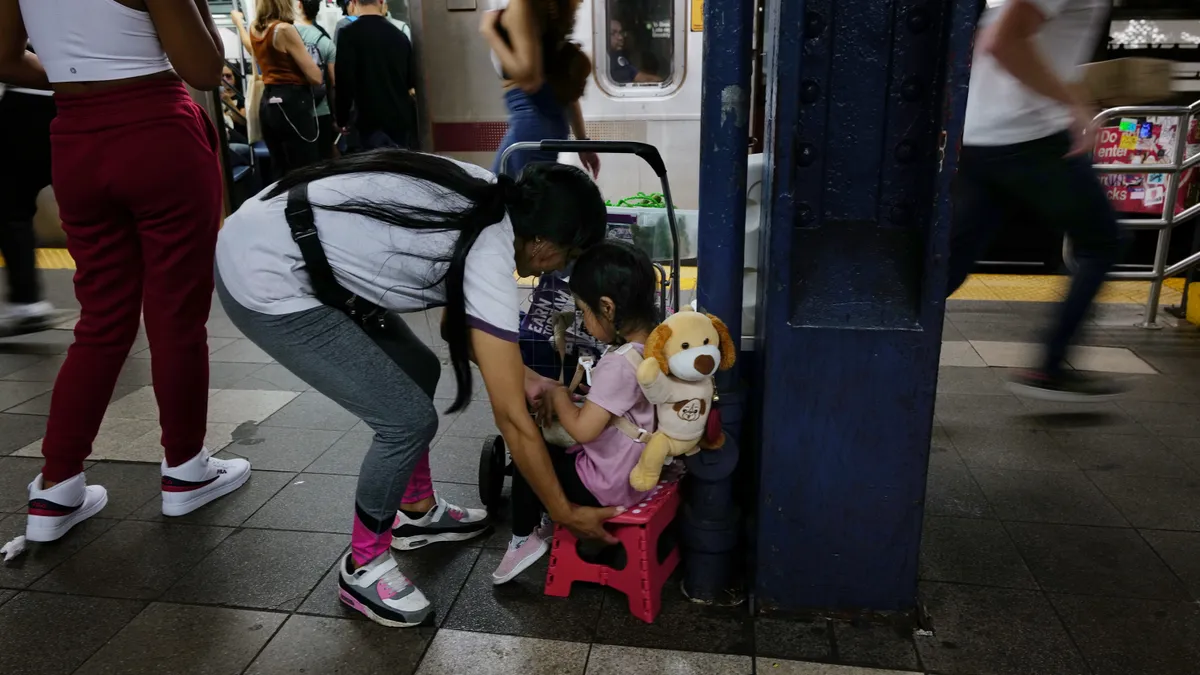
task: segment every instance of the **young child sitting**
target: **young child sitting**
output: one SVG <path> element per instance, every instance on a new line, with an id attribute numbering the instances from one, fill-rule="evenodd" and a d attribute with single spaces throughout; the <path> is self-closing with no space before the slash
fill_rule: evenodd
<path id="1" fill-rule="evenodd" d="M 611 347 L 591 371 L 589 396 L 581 408 L 577 406 L 571 392 L 561 386 L 543 396 L 540 418 L 547 419 L 552 414 L 578 445 L 569 449 L 547 445 L 556 474 L 568 500 L 578 505 L 594 507 L 627 506 L 640 502 L 646 494 L 632 488 L 628 477 L 639 459 L 644 446 L 611 424 L 614 418 L 625 418 L 638 428 L 654 431 L 654 406 L 647 401 L 638 384 L 634 362 L 624 352 L 631 349 L 642 355 L 644 342 L 660 320 L 655 296 L 657 280 L 651 261 L 643 252 L 624 242 L 609 239 L 585 251 L 576 262 L 568 283 L 589 334 Z M 511 507 L 513 538 L 504 557 L 492 576 L 496 585 L 510 581 L 548 552 L 553 526 L 543 518 L 544 508 L 518 471 L 513 475 Z"/>

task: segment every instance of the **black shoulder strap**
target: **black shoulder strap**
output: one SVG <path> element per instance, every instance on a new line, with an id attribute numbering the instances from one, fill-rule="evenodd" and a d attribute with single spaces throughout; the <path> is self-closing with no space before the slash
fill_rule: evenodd
<path id="1" fill-rule="evenodd" d="M 326 305 L 341 310 L 365 327 L 384 327 L 388 314 L 387 310 L 354 294 L 338 283 L 318 237 L 313 210 L 307 198 L 308 184 L 302 184 L 289 189 L 285 214 L 293 239 L 299 247 L 317 299 Z"/>

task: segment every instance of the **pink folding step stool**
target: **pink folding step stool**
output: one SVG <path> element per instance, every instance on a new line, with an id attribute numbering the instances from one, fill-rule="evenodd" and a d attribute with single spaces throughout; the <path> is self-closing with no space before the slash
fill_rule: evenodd
<path id="1" fill-rule="evenodd" d="M 603 565 L 586 562 L 578 556 L 577 539 L 568 529 L 556 525 L 545 589 L 546 596 L 569 597 L 572 584 L 578 581 L 596 583 L 616 589 L 627 595 L 632 614 L 650 624 L 660 611 L 663 586 L 680 562 L 679 546 L 675 545 L 661 562 L 657 553 L 659 539 L 675 517 L 681 501 L 677 482 L 661 482 L 645 500 L 607 522 L 609 529 L 625 548 L 627 561 L 624 569 L 619 570 Z"/>

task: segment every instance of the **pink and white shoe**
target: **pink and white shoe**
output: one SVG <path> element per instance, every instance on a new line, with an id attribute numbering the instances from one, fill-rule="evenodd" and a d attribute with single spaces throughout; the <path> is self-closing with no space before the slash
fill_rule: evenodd
<path id="1" fill-rule="evenodd" d="M 29 486 L 29 497 L 26 539 L 31 542 L 48 542 L 58 540 L 74 526 L 99 512 L 108 502 L 107 492 L 102 486 L 86 486 L 85 475 L 81 473 L 48 489 L 43 488 L 43 478 L 40 473 Z"/>
<path id="2" fill-rule="evenodd" d="M 241 487 L 249 479 L 251 466 L 246 459 L 221 460 L 211 457 L 206 447 L 192 459 L 176 467 L 168 467 L 164 459 L 161 467 L 162 513 L 167 516 L 180 516 L 185 515 Z"/>
<path id="3" fill-rule="evenodd" d="M 536 562 L 549 551 L 550 542 L 540 536 L 539 531 L 535 530 L 532 534 L 524 538 L 514 537 L 500 563 L 492 575 L 494 585 L 499 585 L 509 582 Z"/>
<path id="4" fill-rule="evenodd" d="M 339 595 L 342 602 L 378 624 L 390 627 L 409 627 L 421 625 L 429 620 L 433 612 L 432 605 L 423 593 L 401 572 L 390 552 L 385 551 L 367 564 L 357 567 L 353 566 L 352 553 L 347 553 L 340 562 Z"/>

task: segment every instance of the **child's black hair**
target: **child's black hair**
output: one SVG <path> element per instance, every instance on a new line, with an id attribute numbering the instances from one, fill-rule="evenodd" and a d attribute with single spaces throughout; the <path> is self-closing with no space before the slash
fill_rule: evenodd
<path id="1" fill-rule="evenodd" d="M 661 320 L 656 298 L 658 280 L 651 260 L 643 251 L 624 241 L 606 239 L 584 251 L 575 263 L 570 275 L 569 286 L 572 294 L 594 311 L 599 311 L 601 298 L 608 297 L 615 306 L 613 321 L 618 335 L 637 329 L 652 330 Z"/>

